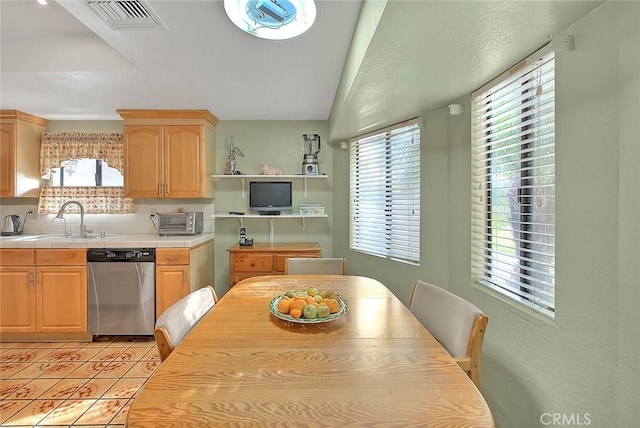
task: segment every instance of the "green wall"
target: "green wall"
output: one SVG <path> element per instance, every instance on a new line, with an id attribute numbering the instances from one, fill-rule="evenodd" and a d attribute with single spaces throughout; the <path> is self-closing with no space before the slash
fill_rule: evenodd
<path id="1" fill-rule="evenodd" d="M 575 35 L 575 51 L 557 53 L 556 170 L 557 177 L 556 226 L 556 320 L 549 320 L 470 283 L 470 95 L 454 101 L 465 105 L 465 115 L 450 117 L 445 109 L 422 113 L 424 124 L 422 139 L 422 196 L 421 267 L 414 267 L 349 251 L 348 175 L 334 172 L 334 253 L 347 256 L 350 273 L 377 277 L 407 304 L 412 284 L 418 278 L 433 282 L 475 303 L 487 313 L 490 319 L 483 351 L 481 389 L 491 408 L 498 427 L 545 427 L 544 413 L 560 413 L 572 418 L 575 426 L 588 423 L 596 427 L 636 426 L 640 417 L 640 354 L 639 315 L 640 253 L 639 155 L 640 91 L 640 4 L 635 2 L 608 2 L 562 32 Z M 334 168 L 348 172 L 348 152 L 334 151 Z"/>
<path id="2" fill-rule="evenodd" d="M 293 179 L 293 198 L 294 212 L 298 212 L 299 203 L 322 203 L 329 218 L 305 219 L 304 230 L 301 219 L 273 219 L 274 242 L 319 242 L 322 250 L 322 255 L 328 257 L 332 255 L 333 193 L 333 146 L 327 144 L 327 121 L 220 121 L 216 130 L 216 169 L 219 174 L 223 174 L 226 160 L 229 155 L 229 142 L 233 135 L 234 146 L 238 146 L 246 157 L 236 157 L 236 169 L 247 175 L 260 174 L 260 163 L 267 163 L 282 168 L 286 175 L 300 174 L 304 150 L 302 134 L 315 133 L 321 136 L 322 145 L 319 157 L 320 170 L 328 175 L 327 179 L 307 179 L 307 197 L 304 196 L 304 184 L 302 179 Z M 240 220 L 234 219 L 216 219 L 215 224 L 215 276 L 216 290 L 222 295 L 227 291 L 229 278 L 228 272 L 229 264 L 227 249 L 239 241 Z M 242 198 L 242 188 L 240 179 L 224 178 L 216 180 L 215 212 L 226 213 L 230 211 L 248 211 L 248 200 Z M 249 238 L 253 238 L 255 243 L 268 243 L 270 239 L 270 219 L 245 219 L 244 224 Z"/>

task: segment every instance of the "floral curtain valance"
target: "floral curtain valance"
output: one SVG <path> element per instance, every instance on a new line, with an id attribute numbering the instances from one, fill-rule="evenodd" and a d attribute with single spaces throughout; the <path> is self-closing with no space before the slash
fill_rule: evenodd
<path id="1" fill-rule="evenodd" d="M 42 187 L 38 207 L 38 213 L 57 213 L 62 205 L 66 202 L 72 200 L 80 202 L 83 206 L 86 214 L 98 214 L 102 213 L 111 214 L 134 213 L 135 207 L 133 199 L 128 198 L 124 198 L 124 191 L 122 187 Z M 70 205 L 67 212 L 79 212 L 79 208 L 74 205 Z"/>
<path id="2" fill-rule="evenodd" d="M 40 160 L 41 176 L 51 173 L 53 169 L 61 167 L 64 162 L 71 159 L 102 159 L 111 167 L 115 168 L 122 173 L 124 172 L 124 143 L 123 134 L 119 133 L 52 133 L 46 132 L 42 135 Z"/>

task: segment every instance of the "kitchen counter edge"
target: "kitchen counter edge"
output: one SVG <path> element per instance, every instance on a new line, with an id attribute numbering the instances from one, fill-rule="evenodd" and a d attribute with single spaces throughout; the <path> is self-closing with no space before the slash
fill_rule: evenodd
<path id="1" fill-rule="evenodd" d="M 68 248 L 174 248 L 178 247 L 191 248 L 214 240 L 214 233 L 209 233 L 192 236 L 180 236 L 176 235 L 162 236 L 155 234 L 117 234 L 109 235 L 105 238 L 63 238 L 57 234 L 49 236 L 41 234 L 13 236 L 0 236 L 0 249 L 7 249 L 24 248 L 24 249 L 57 248 L 63 249 Z"/>

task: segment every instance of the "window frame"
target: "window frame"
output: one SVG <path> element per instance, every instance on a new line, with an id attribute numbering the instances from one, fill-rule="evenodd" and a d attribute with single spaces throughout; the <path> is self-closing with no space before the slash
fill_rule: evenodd
<path id="1" fill-rule="evenodd" d="M 420 168 L 421 156 L 420 137 L 422 125 L 419 117 L 350 139 L 350 250 L 413 265 L 420 266 L 420 190 L 421 172 Z M 370 172 L 384 163 L 384 181 L 376 180 Z M 358 196 L 368 192 L 379 192 L 365 202 Z M 384 232 L 377 234 L 367 233 L 367 229 L 374 228 L 384 226 Z M 371 211 L 371 204 L 384 206 L 383 214 Z M 365 145 L 381 144 L 385 150 L 378 146 L 365 154 Z M 378 163 L 374 165 L 368 156 L 374 156 Z"/>
<path id="2" fill-rule="evenodd" d="M 472 282 L 495 291 L 549 318 L 555 318 L 555 145 L 555 54 L 548 44 L 472 94 Z M 507 120 L 520 119 L 520 128 L 514 137 L 500 135 L 494 144 L 491 132 L 506 133 L 496 125 L 506 118 L 504 109 L 493 122 L 491 102 L 504 101 L 507 95 L 495 99 L 491 96 L 512 88 L 521 107 L 520 114 Z M 500 170 L 505 177 L 510 164 L 518 164 L 513 181 L 516 185 L 504 185 L 504 179 L 497 179 Z M 517 212 L 518 220 L 503 220 L 508 226 L 498 226 L 500 216 L 513 216 L 512 205 L 519 206 Z M 520 147 L 513 153 L 504 154 L 498 151 L 499 143 Z M 507 253 L 509 238 L 517 252 L 511 261 Z M 507 268 L 517 268 L 517 282 L 513 277 L 505 278 L 510 272 Z M 511 198 L 516 202 L 506 207 L 504 201 L 512 191 Z M 498 203 L 500 191 L 504 192 L 502 207 Z M 544 68 L 551 76 L 542 78 Z M 518 156 L 514 162 L 507 159 L 514 155 Z M 522 91 L 517 94 L 519 78 Z M 538 73 L 538 80 L 534 82 L 534 72 Z M 509 226 L 514 237 L 508 238 L 509 230 Z M 497 152 L 502 159 L 496 163 Z M 494 110 L 501 110 L 499 102 Z M 547 100 L 542 111 L 543 99 Z"/>

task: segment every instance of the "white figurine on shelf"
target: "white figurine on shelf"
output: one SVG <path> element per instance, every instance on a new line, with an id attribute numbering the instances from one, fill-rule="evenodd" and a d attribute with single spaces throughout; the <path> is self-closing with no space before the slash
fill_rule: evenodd
<path id="1" fill-rule="evenodd" d="M 240 172 L 236 170 L 236 166 L 235 155 L 243 157 L 245 156 L 239 148 L 234 145 L 234 137 L 233 134 L 230 138 L 230 152 L 229 156 L 226 161 L 224 175 L 233 175 L 240 174 Z"/>
<path id="2" fill-rule="evenodd" d="M 284 173 L 282 169 L 278 167 L 274 167 L 269 164 L 271 163 L 262 163 L 261 165 L 260 163 L 261 173 L 263 175 L 283 175 Z"/>

